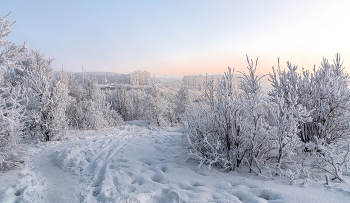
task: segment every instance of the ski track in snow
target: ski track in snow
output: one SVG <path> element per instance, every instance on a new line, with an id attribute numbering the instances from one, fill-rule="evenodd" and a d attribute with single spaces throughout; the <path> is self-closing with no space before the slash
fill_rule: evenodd
<path id="1" fill-rule="evenodd" d="M 186 156 L 181 153 L 181 128 L 161 128 L 149 126 L 144 121 L 132 121 L 123 126 L 97 131 L 81 131 L 76 135 L 70 135 L 67 141 L 42 143 L 37 146 L 36 152 L 32 156 L 27 168 L 22 171 L 16 184 L 10 187 L 3 193 L 3 197 L 0 202 L 78 202 L 94 203 L 99 202 L 145 203 L 198 202 L 257 202 L 261 203 L 270 202 L 347 202 L 350 198 L 349 188 L 326 187 L 321 183 L 311 181 L 306 185 L 299 183 L 292 185 L 280 180 L 265 180 L 250 174 L 233 172 L 226 172 L 216 168 L 209 171 L 203 169 L 196 172 L 197 162 L 189 161 L 185 162 Z"/>

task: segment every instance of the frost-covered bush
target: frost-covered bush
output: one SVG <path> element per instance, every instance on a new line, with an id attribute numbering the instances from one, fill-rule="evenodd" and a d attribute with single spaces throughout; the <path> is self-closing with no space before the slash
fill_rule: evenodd
<path id="1" fill-rule="evenodd" d="M 246 144 L 245 146 L 247 151 L 246 160 L 251 172 L 257 173 L 261 173 L 261 166 L 265 164 L 267 159 L 267 153 L 272 150 L 274 141 L 271 135 L 273 131 L 273 127 L 267 122 L 268 111 L 266 102 L 262 98 L 261 89 L 261 85 L 260 81 L 264 76 L 257 77 L 256 70 L 258 59 L 256 60 L 255 65 L 253 61 L 247 58 L 248 66 L 248 73 L 243 72 L 238 85 L 241 92 L 240 97 L 242 126 L 242 135 L 243 139 Z M 258 171 L 254 171 L 254 167 L 258 169 Z"/>
<path id="2" fill-rule="evenodd" d="M 303 150 L 313 155 L 314 162 L 308 165 L 326 172 L 330 173 L 340 180 L 342 169 L 349 158 L 349 147 L 347 147 L 349 142 L 350 124 L 349 110 L 350 104 L 349 75 L 344 72 L 339 54 L 337 54 L 333 64 L 329 63 L 325 58 L 318 69 L 314 68 L 313 72 L 303 70 L 301 74 L 297 73 L 297 66 L 292 66 L 288 61 L 287 66 L 287 70 L 281 70 L 280 68 L 271 75 L 271 81 L 274 88 L 269 94 L 273 98 L 281 97 L 284 102 L 279 102 L 287 108 L 299 106 L 307 111 L 311 118 L 298 120 L 297 129 L 293 130 L 298 133 L 299 139 L 294 140 L 305 143 L 304 147 L 299 149 L 299 156 Z M 301 146 L 301 142 L 297 145 Z"/>
<path id="3" fill-rule="evenodd" d="M 159 126 L 175 126 L 177 122 L 176 118 L 175 117 L 175 105 L 172 99 L 172 95 L 170 95 L 164 92 L 162 92 L 156 83 L 152 82 L 151 84 L 147 86 L 144 90 L 146 94 L 141 103 L 144 107 L 145 111 L 145 119 L 146 119 L 152 122 L 153 121 Z"/>
<path id="4" fill-rule="evenodd" d="M 133 120 L 137 120 L 144 119 L 145 117 L 145 108 L 143 104 L 143 99 L 145 98 L 146 94 L 142 89 L 133 87 L 128 85 L 118 85 L 115 90 L 112 90 L 106 93 L 106 100 L 110 105 L 111 103 L 111 108 L 119 113 L 125 121 Z"/>
<path id="5" fill-rule="evenodd" d="M 209 110 L 209 106 L 205 106 L 205 104 L 192 104 L 183 115 L 182 119 L 184 124 L 184 127 L 187 133 L 186 140 L 188 144 L 186 147 L 186 152 L 191 156 L 199 160 L 200 166 L 204 164 L 209 164 L 209 167 L 214 164 L 221 163 L 219 164 L 225 163 L 227 159 L 227 155 L 222 153 L 222 149 L 220 137 L 213 133 L 212 131 L 214 127 L 211 120 L 206 116 L 209 116 L 205 113 Z"/>
<path id="6" fill-rule="evenodd" d="M 240 92 L 234 89 L 233 71 L 229 68 L 221 80 L 215 86 L 214 81 L 206 81 L 203 95 L 204 101 L 197 104 L 190 106 L 184 114 L 183 119 L 187 135 L 188 144 L 187 149 L 190 155 L 198 158 L 203 163 L 215 164 L 232 169 L 237 167 L 241 167 L 243 162 L 247 164 L 251 172 L 257 173 L 261 173 L 261 166 L 265 164 L 268 157 L 268 153 L 273 149 L 273 140 L 271 135 L 273 128 L 266 120 L 268 113 L 266 106 L 268 106 L 261 96 L 261 87 L 260 83 L 261 77 L 257 77 L 255 73 L 257 64 L 254 65 L 253 61 L 249 61 L 247 56 L 248 65 L 249 65 L 247 74 L 243 72 L 239 85 Z"/>
<path id="7" fill-rule="evenodd" d="M 135 87 L 128 85 L 121 85 L 117 86 L 115 90 L 112 90 L 107 93 L 106 101 L 110 104 L 112 109 L 116 111 L 122 116 L 124 120 L 137 120 L 144 119 L 149 121 L 159 126 L 175 126 L 179 122 L 176 111 L 176 98 L 171 93 L 167 92 L 168 88 L 160 89 L 159 85 L 152 82 L 151 84 L 145 87 Z"/>
<path id="8" fill-rule="evenodd" d="M 298 134 L 299 130 L 299 123 L 304 122 L 309 120 L 309 113 L 299 104 L 297 104 L 295 98 L 289 96 L 287 102 L 285 98 L 278 97 L 276 96 L 270 110 L 269 124 L 271 125 L 273 129 L 271 132 L 270 139 L 274 145 L 273 148 L 275 148 L 277 152 L 273 155 L 276 158 L 278 170 L 280 170 L 281 165 L 283 162 L 283 160 L 292 161 L 292 157 L 296 154 L 301 152 L 302 150 L 303 143 L 302 143 Z M 286 105 L 290 103 L 292 105 Z"/>
<path id="9" fill-rule="evenodd" d="M 144 119 L 145 117 L 146 109 L 145 111 L 144 98 L 146 97 L 146 93 L 140 89 L 130 89 L 126 92 L 126 96 L 125 111 L 128 116 L 129 114 L 129 120 L 137 120 Z"/>
<path id="10" fill-rule="evenodd" d="M 300 98 L 297 91 L 295 91 L 301 78 L 296 71 L 296 66 L 292 67 L 290 63 L 288 63 L 288 71 L 280 69 L 280 66 L 277 71 L 273 68 L 273 74 L 270 74 L 270 80 L 274 89 L 269 93 L 272 107 L 268 119 L 270 125 L 274 127 L 273 136 L 276 141 L 276 149 L 278 150 L 277 157 L 279 171 L 283 159 L 288 157 L 291 161 L 291 156 L 298 152 L 296 150 L 302 151 L 303 143 L 299 136 L 300 130 L 300 124 L 308 122 L 312 119 L 309 117 L 310 113 L 300 102 Z M 281 88 L 284 90 L 283 93 L 279 92 Z"/>
<path id="11" fill-rule="evenodd" d="M 349 112 L 349 77 L 341 67 L 340 58 L 338 54 L 332 66 L 324 59 L 320 68 L 311 74 L 307 71 L 303 70 L 302 74 L 297 72 L 297 67 L 287 63 L 287 70 L 283 70 L 279 67 L 270 74 L 270 78 L 273 88 L 268 97 L 263 99 L 261 95 L 260 77 L 255 76 L 256 64 L 248 60 L 248 73 L 241 73 L 238 91 L 233 89 L 232 82 L 233 76 L 231 70 L 215 85 L 213 81 L 206 82 L 202 99 L 188 107 L 182 118 L 186 132 L 186 150 L 189 155 L 199 160 L 201 164 L 218 165 L 225 168 L 248 167 L 250 171 L 259 174 L 267 173 L 284 176 L 292 180 L 299 178 L 309 177 L 309 172 L 313 169 L 333 175 L 337 179 L 343 181 L 342 172 L 350 159 L 349 130 L 350 121 Z"/>
<path id="12" fill-rule="evenodd" d="M 288 69 L 283 71 L 279 69 L 271 76 L 271 81 L 274 88 L 272 92 L 268 93 L 272 96 L 277 95 L 286 98 L 290 94 L 295 94 L 298 98 L 297 102 L 308 110 L 312 119 L 310 122 L 304 122 L 300 124 L 300 132 L 299 134 L 303 142 L 315 141 L 315 139 L 325 139 L 327 143 L 337 142 L 338 140 L 347 139 L 349 138 L 350 128 L 349 108 L 350 104 L 349 75 L 344 72 L 339 54 L 337 54 L 333 64 L 331 64 L 325 59 L 322 61 L 321 65 L 318 69 L 314 68 L 312 72 L 305 70 L 303 70 L 301 74 L 297 73 L 297 66 L 292 66 L 288 61 L 287 65 Z"/>
<path id="13" fill-rule="evenodd" d="M 219 82 L 217 86 L 214 85 L 214 81 L 210 80 L 206 81 L 203 96 L 203 102 L 198 103 L 191 106 L 186 110 L 182 119 L 186 130 L 188 143 L 187 150 L 191 156 L 195 156 L 201 160 L 201 164 L 208 163 L 209 165 L 216 164 L 233 169 L 240 166 L 247 152 L 246 142 L 242 136 L 242 108 L 237 94 L 233 88 L 233 74 L 230 68 L 229 70 Z"/>
<path id="14" fill-rule="evenodd" d="M 67 109 L 67 116 L 69 120 L 70 125 L 76 127 L 80 129 L 95 130 L 108 127 L 120 125 L 123 123 L 123 120 L 119 113 L 111 108 L 111 104 L 107 102 L 105 94 L 98 88 L 97 83 L 90 79 L 81 87 L 77 86 L 73 88 L 73 87 L 70 88 L 71 92 L 68 94 L 73 96 Z M 75 89 L 80 89 L 83 90 L 79 92 Z M 75 83 L 71 81 L 71 84 L 75 84 Z"/>
<path id="15" fill-rule="evenodd" d="M 103 106 L 99 106 L 99 105 L 90 100 L 91 101 L 83 101 L 79 102 L 76 110 L 77 112 L 76 118 L 78 125 L 77 127 L 81 129 L 94 130 L 114 126 L 121 125 L 123 121 L 119 114 L 113 110 L 110 109 L 108 105 Z"/>

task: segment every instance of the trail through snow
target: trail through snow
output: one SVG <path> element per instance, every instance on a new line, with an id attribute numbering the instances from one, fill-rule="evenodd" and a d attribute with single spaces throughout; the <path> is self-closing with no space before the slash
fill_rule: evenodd
<path id="1" fill-rule="evenodd" d="M 260 203 L 275 202 L 346 202 L 350 199 L 350 188 L 346 185 L 340 185 L 325 186 L 323 182 L 309 180 L 306 184 L 297 182 L 293 186 L 284 179 L 267 180 L 248 173 L 227 172 L 215 167 L 211 170 L 203 169 L 197 170 L 198 162 L 191 160 L 185 161 L 187 156 L 181 153 L 182 132 L 180 128 L 161 128 L 149 126 L 145 121 L 132 121 L 123 126 L 97 131 L 80 131 L 70 134 L 66 141 L 41 143 L 30 148 L 32 155 L 28 164 L 20 173 L 17 182 L 6 189 L 0 189 L 0 202 L 10 203 L 15 202 L 51 202 L 55 203 L 76 202 L 96 203 L 101 202 L 141 203 L 216 202 L 256 202 Z"/>
<path id="2" fill-rule="evenodd" d="M 70 173 L 65 171 L 58 167 L 52 158 L 53 153 L 59 149 L 63 147 L 63 146 L 58 147 L 42 151 L 38 157 L 34 165 L 38 172 L 38 175 L 42 177 L 46 180 L 46 185 L 47 191 L 43 195 L 43 202 L 57 203 L 68 202 L 80 202 L 80 193 L 82 185 L 79 183 L 74 175 Z"/>
<path id="3" fill-rule="evenodd" d="M 4 191 L 0 191 L 0 202 L 48 202 L 52 203 L 77 202 L 89 202 L 88 200 L 84 201 L 85 197 L 83 197 L 84 189 L 88 191 L 89 186 L 88 182 L 96 176 L 96 180 L 100 176 L 102 176 L 106 166 L 111 158 L 129 141 L 152 131 L 151 128 L 145 127 L 146 123 L 141 121 L 139 122 L 132 122 L 124 126 L 97 131 L 81 131 L 78 133 L 71 133 L 67 139 L 62 141 L 57 141 L 42 143 L 32 146 L 29 150 L 32 154 L 26 167 L 18 174 L 19 178 L 16 183 Z M 97 168 L 89 174 L 79 174 L 77 170 L 81 170 L 81 166 L 77 169 L 75 168 L 76 164 L 83 164 L 75 161 L 81 157 L 88 159 L 94 156 L 95 159 L 93 163 Z M 59 152 L 63 152 L 68 149 L 70 152 L 75 149 L 80 151 L 75 157 L 69 157 L 70 163 L 62 165 L 56 156 Z M 86 154 L 79 154 L 82 149 L 90 150 L 95 149 L 94 154 L 86 158 Z"/>

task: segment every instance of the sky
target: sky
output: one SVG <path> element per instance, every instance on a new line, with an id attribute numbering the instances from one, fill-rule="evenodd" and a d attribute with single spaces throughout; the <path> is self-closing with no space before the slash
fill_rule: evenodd
<path id="1" fill-rule="evenodd" d="M 168 0 L 149 0 L 145 1 L 127 0 L 123 1 L 115 0 L 103 1 L 81 0 L 62 0 L 58 1 L 36 0 L 13 0 L 1 2 L 0 17 L 12 12 L 9 19 L 16 22 L 11 29 L 13 33 L 6 39 L 21 45 L 26 40 L 29 49 L 41 51 L 48 58 L 54 58 L 53 69 L 77 72 L 82 71 L 82 65 L 85 71 L 128 73 L 138 70 L 149 70 L 152 76 L 172 75 L 179 76 L 203 73 L 224 73 L 229 65 L 237 71 L 245 71 L 247 66 L 246 55 L 253 59 L 259 58 L 257 74 L 271 73 L 271 66 L 277 66 L 279 57 L 281 67 L 285 69 L 287 60 L 300 68 L 311 69 L 315 66 L 319 66 L 323 57 L 332 61 L 336 53 L 340 53 L 343 60 L 346 72 L 350 73 L 350 0 L 295 0 L 291 1 L 269 0 L 232 0 L 228 1 L 216 0 Z"/>

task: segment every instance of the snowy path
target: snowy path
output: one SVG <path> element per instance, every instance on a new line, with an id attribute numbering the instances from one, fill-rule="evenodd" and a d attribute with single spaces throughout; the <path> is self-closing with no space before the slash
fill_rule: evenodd
<path id="1" fill-rule="evenodd" d="M 196 171 L 199 162 L 191 161 L 184 161 L 187 156 L 181 153 L 181 137 L 182 133 L 180 128 L 160 128 L 152 127 L 141 121 L 134 121 L 120 127 L 96 131 L 79 131 L 69 136 L 68 140 L 57 142 L 42 143 L 33 147 L 33 154 L 27 167 L 21 171 L 20 176 L 16 183 L 5 191 L 0 191 L 0 202 L 8 203 L 19 202 L 39 202 L 77 203 L 82 202 L 86 203 L 109 202 L 133 203 L 194 202 L 256 202 L 260 203 L 273 202 L 347 202 L 350 198 L 350 188 L 339 187 L 335 185 L 331 187 L 326 186 L 321 182 L 310 180 L 306 185 L 299 183 L 291 185 L 284 179 L 266 180 L 248 173 L 226 172 L 218 168 L 210 170 L 203 169 Z"/>
<path id="2" fill-rule="evenodd" d="M 70 135 L 68 140 L 43 143 L 32 147 L 31 151 L 33 151 L 26 168 L 19 173 L 20 179 L 17 180 L 16 184 L 10 187 L 2 195 L 0 190 L 0 202 L 47 202 L 54 203 L 73 202 L 90 202 L 83 197 L 84 189 L 89 190 L 91 184 L 96 184 L 105 171 L 110 159 L 115 156 L 122 147 L 129 141 L 152 131 L 151 128 L 138 126 L 136 121 L 136 125 L 132 124 L 98 131 L 88 131 L 75 135 Z M 84 174 L 79 174 L 83 163 L 87 164 L 91 162 Z M 76 150 L 78 153 L 64 158 L 60 152 L 68 152 L 72 153 Z M 58 161 L 62 158 L 70 159 L 70 163 L 62 163 Z M 85 150 L 93 154 L 86 158 L 87 153 L 79 154 Z M 93 156 L 94 160 L 85 161 Z M 91 171 L 90 168 L 96 168 Z M 78 170 L 75 166 L 79 166 Z M 90 182 L 94 179 L 94 183 Z M 78 160 L 82 158 L 85 160 Z"/>
<path id="3" fill-rule="evenodd" d="M 38 171 L 38 175 L 42 177 L 46 180 L 46 188 L 48 188 L 47 192 L 44 193 L 43 198 L 43 202 L 57 203 L 68 202 L 80 202 L 81 183 L 79 183 L 74 175 L 68 172 L 64 171 L 55 164 L 52 158 L 52 154 L 57 150 L 63 146 L 47 150 L 44 150 L 37 159 L 34 165 Z"/>
<path id="4" fill-rule="evenodd" d="M 86 137 L 87 140 L 83 141 L 70 147 L 66 147 L 65 150 L 58 150 L 53 156 L 56 161 L 68 158 L 70 162 L 67 164 L 62 162 L 54 163 L 57 171 L 58 170 L 62 171 L 58 174 L 63 174 L 68 173 L 57 167 L 57 163 L 66 170 L 72 172 L 76 176 L 70 175 L 66 176 L 62 179 L 53 178 L 48 178 L 49 181 L 51 179 L 53 184 L 60 184 L 56 193 L 59 199 L 59 193 L 64 194 L 71 194 L 64 196 L 65 200 L 61 198 L 55 202 L 90 202 L 85 198 L 84 189 L 89 190 L 91 184 L 91 180 L 94 180 L 92 184 L 99 184 L 100 177 L 104 175 L 106 168 L 111 160 L 128 141 L 139 137 L 150 131 L 146 128 L 141 128 L 130 124 L 129 126 L 113 129 L 103 131 L 94 136 Z M 64 188 L 64 186 L 70 184 L 72 185 L 70 187 Z M 74 166 L 79 166 L 77 171 Z M 50 172 L 47 169 L 41 171 Z M 48 198 L 49 202 L 54 202 L 49 198 Z M 65 153 L 69 151 L 69 155 Z M 84 170 L 84 166 L 86 166 L 86 170 Z M 84 159 L 82 161 L 78 158 Z M 69 159 L 73 157 L 73 160 Z"/>
<path id="5" fill-rule="evenodd" d="M 71 173 L 63 170 L 57 166 L 57 163 L 55 163 L 52 156 L 56 151 L 60 151 L 66 148 L 76 149 L 80 150 L 86 148 L 91 149 L 91 140 L 94 146 L 98 142 L 100 147 L 93 155 L 97 155 L 97 160 L 104 160 L 103 165 L 101 165 L 99 171 L 94 171 L 96 177 L 102 176 L 111 158 L 115 156 L 122 147 L 130 140 L 135 137 L 139 136 L 136 132 L 132 132 L 133 126 L 120 131 L 117 129 L 111 129 L 103 132 L 103 134 L 98 133 L 99 138 L 95 136 L 84 141 L 76 141 L 65 145 L 54 148 L 51 148 L 42 152 L 40 156 L 39 155 L 35 164 L 34 164 L 38 171 L 38 174 L 44 177 L 47 181 L 47 185 L 48 191 L 45 193 L 43 202 L 61 203 L 62 202 L 80 202 L 82 197 L 81 193 L 84 183 L 83 179 L 78 180 L 78 177 Z M 124 135 L 127 131 L 128 135 Z"/>

